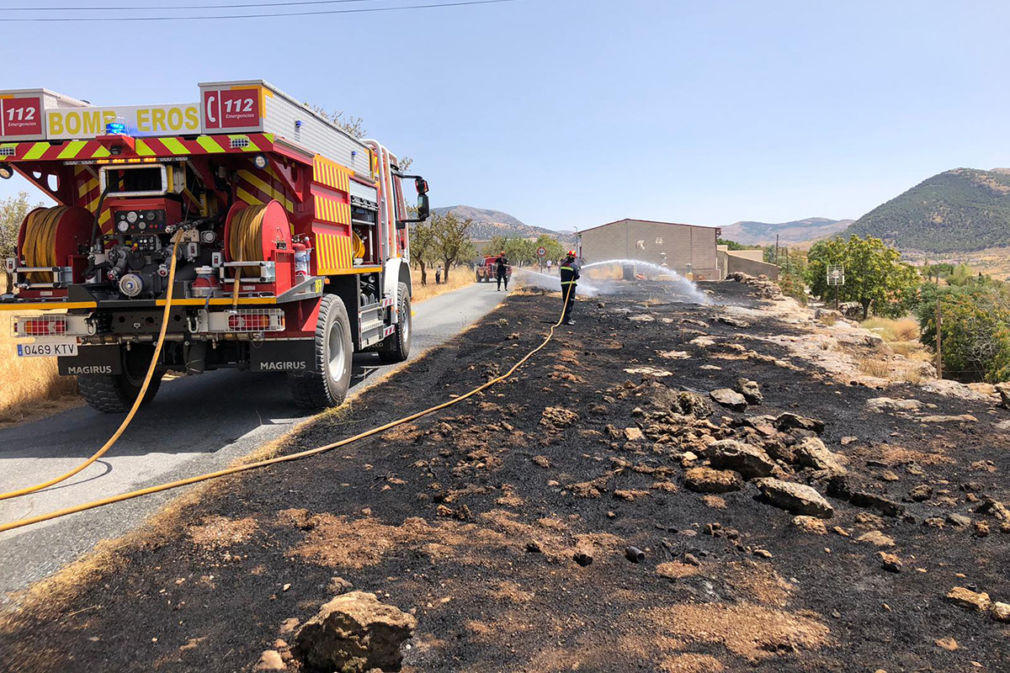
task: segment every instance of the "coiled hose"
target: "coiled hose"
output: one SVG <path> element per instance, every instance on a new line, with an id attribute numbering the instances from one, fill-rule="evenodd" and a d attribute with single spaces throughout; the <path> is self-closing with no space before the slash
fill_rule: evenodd
<path id="1" fill-rule="evenodd" d="M 24 236 L 21 251 L 24 257 L 26 266 L 33 267 L 54 267 L 58 265 L 55 256 L 56 234 L 60 220 L 70 209 L 65 206 L 58 206 L 50 208 L 39 208 L 29 213 L 26 219 Z M 29 272 L 28 281 L 41 283 L 51 280 L 51 275 L 44 272 Z"/>
<path id="2" fill-rule="evenodd" d="M 266 211 L 266 206 L 250 206 L 243 209 L 236 214 L 230 223 L 228 239 L 228 250 L 232 261 L 242 262 L 263 261 L 262 226 Z M 238 267 L 235 274 L 236 280 L 240 277 L 259 277 L 259 272 L 253 267 Z"/>

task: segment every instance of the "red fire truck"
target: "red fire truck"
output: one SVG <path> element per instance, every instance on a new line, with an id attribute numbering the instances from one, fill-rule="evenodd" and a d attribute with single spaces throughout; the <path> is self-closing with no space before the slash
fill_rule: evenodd
<path id="1" fill-rule="evenodd" d="M 310 409 L 341 404 L 349 386 L 353 352 L 372 350 L 385 362 L 404 361 L 410 351 L 411 329 L 408 222 L 424 220 L 428 213 L 427 183 L 420 177 L 401 173 L 397 158 L 377 141 L 356 139 L 293 98 L 264 81 L 200 83 L 198 103 L 100 107 L 43 89 L 0 91 L 0 177 L 22 174 L 58 203 L 31 211 L 20 226 L 16 255 L 5 263 L 15 282 L 0 299 L 0 310 L 10 312 L 18 351 L 1 357 L 57 357 L 60 374 L 77 376 L 81 392 L 92 408 L 116 413 L 132 406 L 156 349 L 167 299 L 173 249 L 176 263 L 165 338 L 145 402 L 154 395 L 162 374 L 169 369 L 197 373 L 224 367 L 287 374 L 295 402 Z M 409 219 L 400 181 L 410 179 L 417 192 L 417 220 Z"/>
<path id="2" fill-rule="evenodd" d="M 497 275 L 497 267 L 498 255 L 484 257 L 482 262 L 479 259 L 475 266 L 475 274 L 476 282 L 495 282 Z M 507 265 L 506 270 L 506 274 L 509 279 L 512 275 L 512 265 Z"/>

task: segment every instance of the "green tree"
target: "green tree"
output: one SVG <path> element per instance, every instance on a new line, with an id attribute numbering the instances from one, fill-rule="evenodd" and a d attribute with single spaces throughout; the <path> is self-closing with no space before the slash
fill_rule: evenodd
<path id="1" fill-rule="evenodd" d="M 552 260 L 556 262 L 564 257 L 566 251 L 564 247 L 556 237 L 546 234 L 541 234 L 534 243 L 535 248 L 543 247 L 546 251 L 543 261 Z M 539 265 L 539 257 L 537 262 Z"/>
<path id="2" fill-rule="evenodd" d="M 427 285 L 427 266 L 438 260 L 438 252 L 432 228 L 430 222 L 416 223 L 412 226 L 410 233 L 410 255 L 412 263 L 419 268 L 421 275 L 421 285 Z"/>
<path id="3" fill-rule="evenodd" d="M 917 310 L 921 331 L 920 341 L 935 349 L 937 334 L 937 309 L 941 315 L 941 357 L 945 376 L 965 381 L 982 380 L 993 383 L 1010 379 L 1010 287 L 1003 283 L 987 282 L 956 286 L 923 285 Z"/>
<path id="4" fill-rule="evenodd" d="M 856 301 L 863 307 L 863 319 L 867 317 L 871 309 L 879 315 L 901 315 L 912 307 L 919 282 L 919 273 L 915 268 L 900 261 L 900 253 L 895 249 L 887 246 L 879 239 L 871 237 L 864 239 L 852 235 L 848 240 L 832 239 L 816 242 L 807 255 L 808 263 L 806 275 L 812 294 L 823 299 L 829 299 L 835 297 L 835 288 L 828 285 L 827 272 L 830 266 L 844 266 L 844 285 L 837 288 L 839 301 Z"/>
<path id="5" fill-rule="evenodd" d="M 448 281 L 451 267 L 459 261 L 472 257 L 477 253 L 469 234 L 469 231 L 473 224 L 473 220 L 469 218 L 462 220 L 450 212 L 442 215 L 433 215 L 428 219 L 434 241 L 434 254 L 444 262 L 444 279 Z"/>
<path id="6" fill-rule="evenodd" d="M 30 205 L 29 201 L 29 194 L 21 191 L 18 195 L 9 197 L 0 201 L 0 264 L 3 264 L 5 281 L 4 287 L 6 292 L 10 292 L 12 287 L 12 276 L 7 271 L 3 260 L 16 256 L 16 245 L 20 226 L 26 215 L 33 209 L 43 204 Z"/>

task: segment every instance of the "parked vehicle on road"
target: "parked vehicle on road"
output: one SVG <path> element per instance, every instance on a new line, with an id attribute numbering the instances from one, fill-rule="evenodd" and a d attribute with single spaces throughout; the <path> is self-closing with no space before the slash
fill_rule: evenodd
<path id="1" fill-rule="evenodd" d="M 0 91 L 0 178 L 19 173 L 54 199 L 58 205 L 31 211 L 20 225 L 15 256 L 5 262 L 14 279 L 13 291 L 0 299 L 0 310 L 12 311 L 16 337 L 25 339 L 9 357 L 57 357 L 60 374 L 77 376 L 82 394 L 93 408 L 112 413 L 128 409 L 137 395 L 159 340 L 166 303 L 170 303 L 163 345 L 146 397 L 153 397 L 162 373 L 170 369 L 197 373 L 224 367 L 286 373 L 295 402 L 311 409 L 341 404 L 349 387 L 352 352 L 375 350 L 384 361 L 406 360 L 411 346 L 409 240 L 407 222 L 425 220 L 429 211 L 426 180 L 400 172 L 397 157 L 376 140 L 358 140 L 273 85 L 259 80 L 200 84 L 197 104 L 100 107 L 43 89 Z M 411 179 L 417 192 L 417 219 L 409 219 L 401 183 Z"/>
<path id="2" fill-rule="evenodd" d="M 476 261 L 475 278 L 476 282 L 496 282 L 496 267 L 498 255 L 484 257 L 483 260 Z M 507 278 L 511 278 L 513 269 L 509 264 L 506 271 Z"/>

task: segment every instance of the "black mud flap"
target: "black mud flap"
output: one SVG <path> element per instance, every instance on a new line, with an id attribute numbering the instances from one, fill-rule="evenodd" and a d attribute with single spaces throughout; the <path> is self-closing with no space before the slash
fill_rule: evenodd
<path id="1" fill-rule="evenodd" d="M 301 372 L 310 371 L 314 368 L 315 350 L 313 339 L 293 339 L 289 340 L 271 340 L 260 342 L 255 342 L 250 345 L 250 371 L 259 372 Z"/>
<path id="2" fill-rule="evenodd" d="M 114 375 L 122 373 L 122 359 L 119 345 L 107 345 L 93 346 L 81 345 L 78 349 L 78 355 L 71 357 L 58 357 L 58 370 L 60 375 Z"/>

